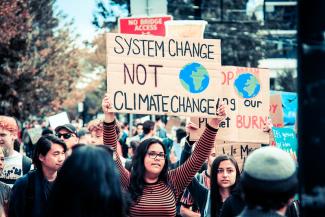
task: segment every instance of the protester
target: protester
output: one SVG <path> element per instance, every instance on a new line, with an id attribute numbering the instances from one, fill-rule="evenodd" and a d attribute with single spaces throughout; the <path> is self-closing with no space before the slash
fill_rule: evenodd
<path id="1" fill-rule="evenodd" d="M 66 143 L 68 150 L 70 150 L 73 146 L 79 142 L 78 132 L 75 126 L 71 124 L 63 124 L 65 125 L 61 125 L 55 128 L 55 132 L 57 137 L 61 139 Z"/>
<path id="2" fill-rule="evenodd" d="M 87 128 L 90 134 L 90 144 L 96 145 L 103 144 L 103 120 L 101 119 L 96 119 L 91 121 L 87 124 Z M 86 142 L 85 144 L 87 144 Z"/>
<path id="3" fill-rule="evenodd" d="M 201 216 L 204 217 L 208 216 L 217 217 L 219 216 L 224 202 L 231 194 L 238 184 L 240 177 L 240 171 L 237 162 L 232 156 L 224 155 L 216 157 L 211 166 L 210 190 L 205 187 L 199 183 L 197 179 L 193 179 L 191 183 L 188 188 L 191 194 L 197 203 L 199 207 Z"/>
<path id="4" fill-rule="evenodd" d="M 141 141 L 145 140 L 145 139 L 154 137 L 156 134 L 155 122 L 151 121 L 152 120 L 148 120 L 143 123 L 143 135 L 141 139 Z M 158 136 L 157 138 L 159 138 Z"/>
<path id="5" fill-rule="evenodd" d="M 241 180 L 241 184 L 246 205 L 243 211 L 238 217 L 270 217 L 268 216 L 277 217 L 285 216 L 287 206 L 292 200 L 297 190 L 298 182 L 296 164 L 288 153 L 275 147 L 263 147 L 252 152 L 248 157 L 245 163 Z"/>
<path id="6" fill-rule="evenodd" d="M 133 168 L 131 174 L 122 166 L 119 156 L 116 152 L 117 137 L 115 129 L 116 123 L 114 114 L 110 111 L 112 107 L 109 97 L 106 94 L 102 103 L 102 107 L 105 115 L 104 130 L 104 144 L 113 148 L 115 161 L 120 172 L 122 186 L 125 190 L 129 191 L 132 199 L 132 203 L 130 209 L 130 216 L 176 216 L 176 202 L 179 197 L 187 185 L 189 184 L 196 173 L 200 168 L 209 154 L 213 146 L 218 127 L 220 123 L 225 117 L 225 109 L 223 105 L 218 108 L 218 116 L 211 119 L 206 129 L 197 143 L 192 155 L 183 165 L 174 170 L 168 171 L 168 162 L 166 158 L 166 149 L 160 140 L 153 138 L 147 139 L 141 142 L 134 157 Z"/>
<path id="7" fill-rule="evenodd" d="M 18 137 L 18 126 L 14 118 L 7 116 L 0 116 L 0 146 L 3 147 L 4 157 L 5 157 L 4 162 L 5 165 L 2 173 L 0 176 L 0 181 L 1 181 L 12 186 L 18 178 L 22 177 L 25 174 L 30 170 L 32 163 L 31 159 L 25 156 L 14 150 L 14 145 L 15 141 Z"/>
<path id="8" fill-rule="evenodd" d="M 89 129 L 83 128 L 82 128 L 78 131 L 79 141 L 77 142 L 84 144 L 91 144 L 91 136 L 88 130 Z"/>
<path id="9" fill-rule="evenodd" d="M 10 194 L 11 190 L 10 186 L 0 181 L 0 205 L 3 209 L 3 213 L 8 213 L 8 209 Z M 3 171 L 4 165 L 4 161 L 5 157 L 4 156 L 3 149 L 4 148 L 0 147 L 0 175 Z M 1 214 L 0 216 L 1 217 Z"/>
<path id="10" fill-rule="evenodd" d="M 125 202 L 122 192 L 118 174 L 115 168 L 114 162 L 112 159 L 112 154 L 108 147 L 98 146 L 77 145 L 73 149 L 71 156 L 67 159 L 59 173 L 53 188 L 50 199 L 47 217 L 124 217 L 126 209 Z"/>
<path id="11" fill-rule="evenodd" d="M 191 195 L 188 189 L 186 189 L 182 197 L 181 202 L 180 214 L 184 217 L 191 217 L 189 216 L 199 217 L 200 215 L 199 207 L 198 207 L 197 203 Z M 202 172 L 203 173 L 198 173 L 195 177 L 201 185 L 203 185 L 205 188 L 210 189 L 210 176 L 212 164 L 214 160 L 216 157 L 216 152 L 215 148 L 213 148 L 208 158 L 207 165 L 207 169 Z"/>
<path id="12" fill-rule="evenodd" d="M 9 207 L 9 217 L 43 217 L 47 207 L 48 199 L 53 183 L 57 176 L 57 172 L 63 164 L 65 159 L 65 152 L 67 151 L 67 147 L 64 142 L 53 135 L 44 135 L 37 141 L 33 158 L 33 163 L 35 164 L 36 170 L 30 172 L 21 178 L 17 180 L 13 187 Z"/>
<path id="13" fill-rule="evenodd" d="M 156 136 L 162 139 L 167 138 L 167 132 L 165 128 L 165 125 L 162 120 L 162 117 L 158 115 L 156 115 L 155 118 L 156 135 Z"/>

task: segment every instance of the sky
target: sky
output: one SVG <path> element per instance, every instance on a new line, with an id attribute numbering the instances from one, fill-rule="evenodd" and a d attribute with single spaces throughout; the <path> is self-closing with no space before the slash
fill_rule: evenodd
<path id="1" fill-rule="evenodd" d="M 79 34 L 80 38 L 78 39 L 77 44 L 81 45 L 83 41 L 87 40 L 91 41 L 97 33 L 96 34 L 96 29 L 92 24 L 92 14 L 96 7 L 96 1 L 94 0 L 57 0 L 56 5 L 58 9 L 63 11 L 67 16 L 68 20 L 74 19 L 74 21 L 75 33 Z"/>

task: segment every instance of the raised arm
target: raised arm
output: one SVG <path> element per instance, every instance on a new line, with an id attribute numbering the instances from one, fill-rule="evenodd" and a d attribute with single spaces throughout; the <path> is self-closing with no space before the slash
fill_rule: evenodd
<path id="1" fill-rule="evenodd" d="M 219 125 L 226 115 L 224 105 L 220 105 L 217 112 L 218 116 L 210 120 L 210 121 L 202 135 L 196 144 L 196 146 L 192 154 L 188 160 L 181 166 L 176 169 L 169 172 L 169 177 L 172 184 L 174 185 L 178 197 L 182 193 L 185 188 L 191 181 L 195 175 L 199 170 L 205 161 L 208 157 L 211 150 L 214 145 L 215 138 Z"/>
<path id="2" fill-rule="evenodd" d="M 104 124 L 103 136 L 104 144 L 110 146 L 114 151 L 113 157 L 120 174 L 121 184 L 124 189 L 127 189 L 129 185 L 130 177 L 130 173 L 123 166 L 119 156 L 117 152 L 116 153 L 118 137 L 116 131 L 116 124 L 115 117 L 114 113 L 110 111 L 112 107 L 110 101 L 109 97 L 105 94 L 105 95 L 102 102 L 102 108 L 105 115 Z"/>

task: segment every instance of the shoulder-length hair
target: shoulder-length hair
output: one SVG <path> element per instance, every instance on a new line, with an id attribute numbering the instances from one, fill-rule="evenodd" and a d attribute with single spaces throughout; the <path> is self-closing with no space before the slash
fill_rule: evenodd
<path id="1" fill-rule="evenodd" d="M 233 184 L 230 188 L 231 193 L 232 192 L 240 182 L 240 171 L 237 162 L 232 156 L 224 155 L 219 155 L 213 162 L 211 167 L 210 184 L 211 189 L 210 190 L 210 197 L 211 217 L 217 217 L 218 214 L 221 208 L 220 206 L 219 208 L 220 203 L 222 200 L 220 193 L 220 188 L 218 184 L 217 178 L 219 166 L 221 162 L 227 160 L 231 161 L 235 168 L 236 172 L 236 179 L 234 185 Z"/>
<path id="2" fill-rule="evenodd" d="M 132 163 L 132 167 L 130 181 L 129 190 L 131 197 L 131 198 L 134 202 L 142 195 L 145 183 L 144 177 L 145 175 L 146 170 L 144 164 L 144 159 L 150 146 L 153 144 L 157 143 L 161 145 L 164 151 L 165 157 L 166 155 L 166 148 L 163 144 L 159 139 L 151 138 L 150 138 L 141 142 L 137 148 L 135 155 L 133 156 Z M 158 178 L 159 182 L 161 180 L 168 184 L 167 175 L 168 177 L 168 160 L 166 156 L 164 166 Z"/>
<path id="3" fill-rule="evenodd" d="M 113 160 L 111 151 L 101 146 L 77 145 L 78 146 L 73 148 L 71 156 L 67 159 L 59 172 L 50 195 L 47 217 L 55 217 L 59 216 L 64 217 L 105 217 L 109 216 L 116 217 L 125 217 L 125 200 L 121 188 L 119 176 Z"/>
<path id="4" fill-rule="evenodd" d="M 37 141 L 36 146 L 33 155 L 33 162 L 36 168 L 41 171 L 42 167 L 42 164 L 39 158 L 40 155 L 44 156 L 48 153 L 51 148 L 51 147 L 53 144 L 57 144 L 61 146 L 64 150 L 65 153 L 67 151 L 67 147 L 65 142 L 62 140 L 53 135 L 44 135 L 40 137 L 41 138 Z"/>

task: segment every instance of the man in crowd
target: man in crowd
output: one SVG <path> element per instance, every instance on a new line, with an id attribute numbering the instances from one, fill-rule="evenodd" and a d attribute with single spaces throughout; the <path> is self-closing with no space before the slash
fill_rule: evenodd
<path id="1" fill-rule="evenodd" d="M 152 120 L 148 120 L 143 123 L 143 136 L 141 140 L 142 141 L 148 138 L 151 138 L 155 136 L 156 134 L 155 122 L 151 121 Z"/>
<path id="2" fill-rule="evenodd" d="M 67 151 L 67 147 L 64 142 L 53 135 L 44 135 L 37 141 L 33 157 L 33 161 L 35 165 L 36 169 L 16 181 L 12 189 L 12 193 L 10 198 L 9 211 L 9 217 L 43 217 L 47 207 L 48 199 L 53 183 L 57 176 L 57 172 L 63 164 L 66 157 L 65 152 Z"/>
<path id="3" fill-rule="evenodd" d="M 1 181 L 12 186 L 18 178 L 22 177 L 25 174 L 30 170 L 32 162 L 31 159 L 25 156 L 14 150 L 14 144 L 18 137 L 18 126 L 14 118 L 7 116 L 0 116 L 0 145 L 3 149 L 4 157 L 4 167 L 3 171 L 0 175 L 0 181 Z"/>
<path id="4" fill-rule="evenodd" d="M 263 147 L 252 152 L 248 157 L 245 163 L 241 179 L 241 183 L 245 200 L 246 206 L 239 217 L 278 217 L 285 216 L 287 206 L 292 200 L 297 190 L 298 182 L 296 164 L 288 153 L 274 147 Z"/>
<path id="5" fill-rule="evenodd" d="M 78 134 L 77 130 L 75 126 L 71 124 L 65 124 L 60 126 L 59 126 L 55 128 L 55 132 L 57 137 L 61 139 L 66 143 L 68 150 L 72 150 L 71 149 L 74 145 L 78 144 L 79 140 Z"/>

